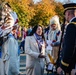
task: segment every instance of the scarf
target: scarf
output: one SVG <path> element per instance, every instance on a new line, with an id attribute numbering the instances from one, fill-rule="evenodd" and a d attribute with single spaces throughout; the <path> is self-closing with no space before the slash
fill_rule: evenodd
<path id="1" fill-rule="evenodd" d="M 39 48 L 40 53 L 42 49 L 42 47 L 43 41 L 42 36 L 39 35 L 35 33 L 34 35 Z"/>

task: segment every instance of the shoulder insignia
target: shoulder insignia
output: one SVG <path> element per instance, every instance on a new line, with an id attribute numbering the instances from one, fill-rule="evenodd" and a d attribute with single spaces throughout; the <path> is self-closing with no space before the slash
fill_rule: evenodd
<path id="1" fill-rule="evenodd" d="M 68 24 L 75 24 L 76 26 L 76 22 L 71 22 Z"/>
<path id="2" fill-rule="evenodd" d="M 61 60 L 62 65 L 66 66 L 67 68 L 69 65 L 69 64 L 64 62 Z"/>

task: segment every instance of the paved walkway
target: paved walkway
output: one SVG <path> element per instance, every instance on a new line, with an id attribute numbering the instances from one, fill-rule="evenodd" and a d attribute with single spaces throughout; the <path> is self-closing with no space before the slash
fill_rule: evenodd
<path id="1" fill-rule="evenodd" d="M 24 54 L 20 54 L 20 74 L 22 75 L 26 75 L 26 63 L 25 65 L 26 59 L 26 55 Z"/>

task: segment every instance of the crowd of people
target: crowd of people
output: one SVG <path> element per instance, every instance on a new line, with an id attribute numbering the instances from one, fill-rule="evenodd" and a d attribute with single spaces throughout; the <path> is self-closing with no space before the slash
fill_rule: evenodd
<path id="1" fill-rule="evenodd" d="M 19 66 L 20 68 L 20 54 L 23 49 L 23 53 L 27 54 L 26 55 L 26 75 L 44 75 L 44 70 L 46 65 L 46 69 L 47 71 L 56 72 L 53 74 L 58 75 L 76 75 L 76 41 L 76 3 L 72 3 L 66 4 L 63 5 L 64 9 L 64 13 L 65 17 L 64 16 L 64 21 L 63 25 L 61 25 L 59 19 L 58 15 L 53 16 L 50 20 L 48 28 L 44 29 L 41 25 L 37 25 L 28 29 L 25 27 L 20 27 L 18 24 L 18 17 L 16 13 L 12 10 L 10 5 L 6 2 L 2 4 L 0 8 L 0 42 L 0 75 L 20 75 Z"/>

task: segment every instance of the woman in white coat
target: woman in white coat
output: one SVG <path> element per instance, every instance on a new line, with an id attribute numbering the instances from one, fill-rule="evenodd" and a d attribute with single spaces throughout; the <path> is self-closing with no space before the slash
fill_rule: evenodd
<path id="1" fill-rule="evenodd" d="M 29 37 L 28 35 L 25 40 L 27 40 L 25 42 L 25 46 L 26 60 L 26 75 L 43 75 L 44 73 L 45 59 L 45 57 L 48 64 L 50 61 L 46 53 L 45 52 L 45 42 L 43 34 L 43 30 L 41 26 L 39 25 L 38 25 L 34 27 Z"/>

